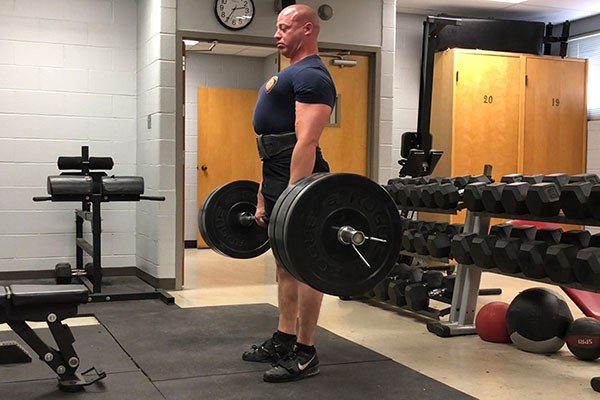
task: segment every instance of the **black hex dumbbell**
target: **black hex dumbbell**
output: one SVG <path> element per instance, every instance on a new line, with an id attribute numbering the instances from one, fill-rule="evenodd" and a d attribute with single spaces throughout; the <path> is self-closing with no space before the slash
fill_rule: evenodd
<path id="1" fill-rule="evenodd" d="M 537 229 L 533 226 L 527 225 L 522 226 L 516 226 L 511 229 L 510 237 L 503 239 L 498 239 L 495 244 L 493 251 L 493 256 L 496 266 L 503 272 L 512 274 L 520 272 L 519 259 L 519 251 L 522 243 L 532 241 L 535 239 Z"/>
<path id="2" fill-rule="evenodd" d="M 489 183 L 477 182 L 476 183 L 468 184 L 465 188 L 463 194 L 463 201 L 466 207 L 469 211 L 478 212 L 485 210 L 482 199 L 482 193 L 484 189 Z"/>
<path id="3" fill-rule="evenodd" d="M 577 174 L 570 177 L 569 183 L 585 182 L 589 182 L 593 184 L 597 184 L 600 183 L 600 178 L 597 174 L 591 173 L 585 173 L 581 174 Z"/>
<path id="4" fill-rule="evenodd" d="M 390 195 L 396 204 L 399 204 L 398 199 L 398 193 L 404 185 L 400 183 L 393 183 L 391 184 L 383 185 L 383 187 Z"/>
<path id="5" fill-rule="evenodd" d="M 443 272 L 436 270 L 426 270 L 424 273 L 422 282 L 408 285 L 405 290 L 405 298 L 407 306 L 414 311 L 426 310 L 429 306 L 430 295 L 430 291 L 436 289 L 440 289 L 442 286 L 444 278 Z"/>
<path id="6" fill-rule="evenodd" d="M 439 270 L 425 270 L 422 279 L 421 283 L 425 284 L 429 289 L 434 289 L 441 288 L 443 281 L 444 276 L 445 276 L 443 272 Z"/>
<path id="7" fill-rule="evenodd" d="M 466 185 L 474 183 L 490 183 L 490 179 L 485 175 L 477 175 L 475 176 L 464 176 L 455 178 L 453 184 L 441 184 L 434 194 L 435 203 L 438 208 L 445 209 L 455 209 L 463 196 Z"/>
<path id="8" fill-rule="evenodd" d="M 442 285 L 442 286 L 443 291 L 444 289 L 445 297 L 451 298 L 454 291 L 454 289 L 456 282 L 456 275 L 448 275 L 443 278 Z"/>
<path id="9" fill-rule="evenodd" d="M 561 206 L 560 203 L 560 191 L 562 187 L 569 183 L 570 176 L 566 174 L 553 174 L 544 176 L 542 183 L 532 185 L 527 192 L 526 202 L 530 214 L 544 217 L 555 216 L 559 214 Z"/>
<path id="10" fill-rule="evenodd" d="M 399 184 L 403 185 L 410 184 L 414 184 L 415 182 L 416 181 L 412 178 L 408 177 L 398 177 L 400 178 L 395 178 L 389 179 L 387 183 L 388 185 L 395 184 Z"/>
<path id="11" fill-rule="evenodd" d="M 419 283 L 415 283 L 407 286 L 405 290 L 405 296 L 406 304 L 411 310 L 416 311 L 427 310 L 429 307 L 429 290 L 425 284 Z"/>
<path id="12" fill-rule="evenodd" d="M 600 290 L 600 247 L 589 247 L 584 249 L 583 249 L 578 252 L 576 262 L 573 271 L 578 282 L 582 284 L 587 289 L 596 291 Z"/>
<path id="13" fill-rule="evenodd" d="M 499 182 L 508 184 L 522 181 L 523 178 L 523 174 L 517 173 L 512 173 L 514 174 L 509 174 L 502 176 L 501 181 Z"/>
<path id="14" fill-rule="evenodd" d="M 519 266 L 524 275 L 530 278 L 540 279 L 547 276 L 544 266 L 545 257 L 548 247 L 559 243 L 563 232 L 561 228 L 546 228 L 537 230 L 535 240 L 533 241 L 523 243 L 519 250 Z"/>
<path id="15" fill-rule="evenodd" d="M 542 183 L 543 175 L 526 175 L 522 177 L 520 182 L 511 183 L 506 186 L 502 192 L 501 201 L 506 213 L 514 215 L 521 215 L 529 213 L 527 206 L 526 201 L 527 192 L 532 184 Z"/>
<path id="16" fill-rule="evenodd" d="M 561 208 L 566 217 L 572 219 L 579 219 L 590 218 L 592 215 L 592 210 L 590 206 L 589 199 L 591 193 L 592 187 L 600 182 L 600 178 L 595 174 L 579 174 L 571 177 L 569 184 L 565 185 L 561 188 L 560 197 L 559 199 Z"/>
<path id="17" fill-rule="evenodd" d="M 439 232 L 433 235 L 429 235 L 427 238 L 427 248 L 429 253 L 432 257 L 441 258 L 448 258 L 450 254 L 451 244 L 451 240 L 453 236 L 463 232 L 464 225 L 460 224 L 450 224 L 443 232 Z"/>
<path id="18" fill-rule="evenodd" d="M 437 178 L 429 177 L 423 177 L 422 184 L 416 186 L 410 190 L 410 202 L 413 207 L 427 207 L 424 202 L 423 194 L 426 188 L 428 188 L 427 190 L 434 188 L 442 182 L 446 178 L 435 177 Z"/>
<path id="19" fill-rule="evenodd" d="M 448 226 L 448 223 L 434 223 L 430 230 L 415 233 L 413 241 L 413 246 L 417 254 L 424 255 L 428 255 L 429 251 L 427 245 L 427 241 L 429 236 L 438 234 L 445 231 Z"/>
<path id="20" fill-rule="evenodd" d="M 502 213 L 505 211 L 501 201 L 503 189 L 508 185 L 505 183 L 493 183 L 485 186 L 483 189 L 481 197 L 482 199 L 483 205 L 486 211 L 492 213 Z"/>
<path id="21" fill-rule="evenodd" d="M 461 233 L 453 237 L 451 243 L 451 257 L 455 259 L 459 263 L 465 265 L 470 265 L 474 263 L 471 256 L 470 247 L 472 240 L 478 235 L 475 233 Z"/>
<path id="22" fill-rule="evenodd" d="M 406 280 L 412 283 L 416 282 L 420 282 L 422 279 L 423 270 L 420 266 L 409 265 L 404 263 L 400 263 L 399 266 L 398 278 L 401 280 Z"/>
<path id="23" fill-rule="evenodd" d="M 388 288 L 391 281 L 397 279 L 399 275 L 405 273 L 405 267 L 397 262 L 390 272 L 389 276 L 385 278 L 375 286 L 372 290 L 373 294 L 376 299 L 384 302 L 389 300 Z"/>
<path id="24" fill-rule="evenodd" d="M 412 204 L 410 198 L 410 194 L 413 188 L 414 189 L 417 185 L 415 184 L 408 184 L 404 185 L 400 188 L 399 189 L 397 193 L 397 198 L 398 204 L 402 205 L 403 206 L 408 207 L 412 206 Z"/>
<path id="25" fill-rule="evenodd" d="M 563 233 L 559 244 L 548 247 L 544 260 L 544 268 L 547 276 L 554 282 L 567 284 L 575 282 L 576 278 L 573 270 L 577 260 L 577 253 L 582 249 L 592 245 L 591 236 L 589 232 L 585 230 L 571 230 Z M 593 245 L 600 245 L 600 236 L 594 235 Z"/>
<path id="26" fill-rule="evenodd" d="M 508 185 L 516 182 L 520 182 L 523 177 L 523 174 L 510 174 L 502 177 L 500 183 L 493 183 L 485 186 L 482 192 L 482 200 L 485 210 L 491 213 L 504 213 L 505 211 L 502 200 L 502 195 L 503 191 Z"/>
<path id="27" fill-rule="evenodd" d="M 415 252 L 414 242 L 416 234 L 427 234 L 431 230 L 432 230 L 435 224 L 433 223 L 426 223 L 419 221 L 415 223 L 416 228 L 410 228 L 404 231 L 402 235 L 402 246 L 403 250 L 413 253 Z"/>
<path id="28" fill-rule="evenodd" d="M 450 184 L 454 185 L 454 178 L 438 178 L 436 181 L 423 186 L 421 193 L 422 202 L 424 207 L 431 208 L 436 208 L 435 198 L 434 197 L 436 192 L 440 189 L 441 185 Z"/>
<path id="29" fill-rule="evenodd" d="M 399 307 L 406 306 L 405 293 L 405 289 L 411 282 L 407 280 L 399 279 L 394 279 L 389 282 L 388 288 L 388 302 Z"/>
<path id="30" fill-rule="evenodd" d="M 482 268 L 493 268 L 497 267 L 493 257 L 493 250 L 498 239 L 505 239 L 509 237 L 514 225 L 507 223 L 492 226 L 490 229 L 489 234 L 485 236 L 473 238 L 470 248 L 472 259 L 476 265 Z"/>

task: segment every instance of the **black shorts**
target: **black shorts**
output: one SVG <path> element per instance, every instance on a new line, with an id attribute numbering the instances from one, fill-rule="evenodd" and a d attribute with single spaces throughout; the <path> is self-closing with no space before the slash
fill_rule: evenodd
<path id="1" fill-rule="evenodd" d="M 276 202 L 279 197 L 289 184 L 290 174 L 291 156 L 294 149 L 289 149 L 279 154 L 274 158 L 269 159 L 263 162 L 263 178 L 261 192 L 264 198 L 265 206 L 265 218 L 269 218 Z M 328 163 L 323 158 L 320 148 L 317 148 L 315 163 L 313 173 L 330 171 Z"/>

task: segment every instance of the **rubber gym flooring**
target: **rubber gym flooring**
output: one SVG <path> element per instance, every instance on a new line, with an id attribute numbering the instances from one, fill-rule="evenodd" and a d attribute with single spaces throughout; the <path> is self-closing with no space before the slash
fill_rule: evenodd
<path id="1" fill-rule="evenodd" d="M 240 354 L 252 344 L 267 338 L 276 324 L 278 309 L 268 304 L 190 308 L 181 309 L 175 305 L 168 306 L 157 300 L 89 304 L 81 307 L 80 314 L 94 313 L 101 325 L 72 328 L 76 339 L 75 346 L 82 360 L 82 371 L 91 365 L 105 370 L 108 375 L 104 381 L 76 394 L 66 394 L 57 390 L 55 377 L 45 364 L 35 358 L 31 364 L 0 366 L 0 399 L 7 399 L 120 399 L 279 399 L 283 398 L 306 399 L 337 397 L 345 399 L 473 399 L 467 395 L 324 329 L 318 328 L 317 337 L 321 371 L 320 376 L 296 382 L 281 384 L 267 384 L 262 381 L 262 373 L 269 365 L 243 362 Z M 0 332 L 0 340 L 20 340 L 13 332 Z M 39 334 L 46 338 L 51 337 L 47 330 L 41 329 Z"/>

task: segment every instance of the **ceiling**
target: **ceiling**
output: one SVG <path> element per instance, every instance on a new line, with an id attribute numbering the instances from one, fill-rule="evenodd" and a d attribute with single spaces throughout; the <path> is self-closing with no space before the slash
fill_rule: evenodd
<path id="1" fill-rule="evenodd" d="M 582 18 L 600 13 L 600 0 L 527 0 L 516 4 L 517 0 L 508 0 L 504 1 L 494 0 L 396 0 L 397 12 L 426 15 L 435 15 L 441 13 L 472 17 L 493 17 L 499 19 L 508 19 L 525 20 L 558 23 Z"/>
<path id="2" fill-rule="evenodd" d="M 277 47 L 263 47 L 238 45 L 222 43 L 218 43 L 213 47 L 211 51 L 207 51 L 210 49 L 212 42 L 200 42 L 194 45 L 186 45 L 186 51 L 191 51 L 191 54 L 224 55 L 229 55 L 264 58 L 277 52 Z"/>

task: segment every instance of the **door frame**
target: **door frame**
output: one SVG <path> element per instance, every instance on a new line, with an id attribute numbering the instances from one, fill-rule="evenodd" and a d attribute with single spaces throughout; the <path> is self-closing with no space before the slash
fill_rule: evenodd
<path id="1" fill-rule="evenodd" d="M 274 38 L 267 37 L 236 35 L 197 31 L 177 30 L 176 35 L 176 130 L 175 142 L 176 156 L 176 184 L 175 188 L 176 202 L 176 244 L 175 257 L 176 255 L 175 288 L 179 291 L 183 285 L 184 272 L 185 198 L 185 136 L 184 127 L 185 81 L 185 72 L 183 68 L 184 49 L 181 42 L 185 39 L 204 41 L 216 41 L 220 43 L 269 47 L 274 47 Z M 325 42 L 319 42 L 319 51 L 348 51 L 358 54 L 369 56 L 369 84 L 368 91 L 369 97 L 367 119 L 368 123 L 367 138 L 367 174 L 369 178 L 376 179 L 379 168 L 379 128 L 378 119 L 380 104 L 380 74 L 376 73 L 380 70 L 381 60 L 381 47 Z"/>

